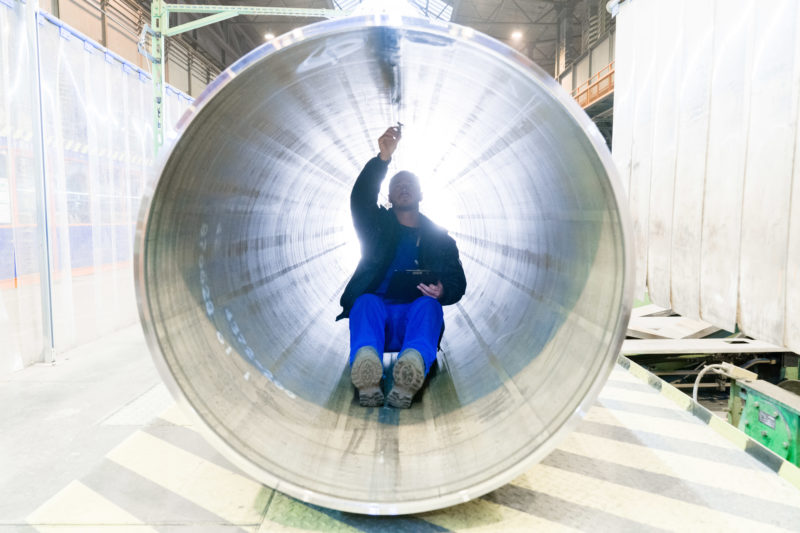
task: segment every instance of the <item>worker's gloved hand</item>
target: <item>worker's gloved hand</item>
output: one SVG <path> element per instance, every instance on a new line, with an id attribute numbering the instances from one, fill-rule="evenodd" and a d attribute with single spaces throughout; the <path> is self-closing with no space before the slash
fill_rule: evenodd
<path id="1" fill-rule="evenodd" d="M 399 127 L 389 127 L 386 131 L 378 140 L 380 152 L 379 157 L 384 161 L 389 161 L 397 147 L 397 145 L 401 137 L 401 132 Z"/>

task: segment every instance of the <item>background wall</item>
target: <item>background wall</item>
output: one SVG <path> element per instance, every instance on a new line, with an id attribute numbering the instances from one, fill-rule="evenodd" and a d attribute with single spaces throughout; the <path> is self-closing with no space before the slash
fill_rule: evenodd
<path id="1" fill-rule="evenodd" d="M 566 67 L 558 76 L 558 79 L 563 88 L 572 93 L 577 88 L 588 82 L 590 78 L 602 70 L 607 68 L 614 60 L 615 53 L 614 46 L 617 31 L 613 30 L 601 37 L 593 43 L 591 48 L 587 50 Z"/>
<path id="2" fill-rule="evenodd" d="M 4 341 L 0 353 L 0 375 L 46 359 L 54 348 L 56 354 L 137 321 L 132 269 L 132 244 L 143 185 L 152 174 L 152 85 L 146 72 L 55 19 L 39 15 L 37 25 L 24 3 L 0 3 L 0 335 Z M 171 88 L 167 92 L 168 131 L 192 99 Z M 36 79 L 36 45 L 40 60 L 40 81 Z M 38 25 L 38 42 L 34 33 Z"/>
<path id="3" fill-rule="evenodd" d="M 626 2 L 621 4 L 617 22 L 613 155 L 628 190 L 634 225 L 638 291 L 641 296 L 646 284 L 652 301 L 690 317 L 698 317 L 731 331 L 738 325 L 747 334 L 800 352 L 800 63 L 800 2 L 785 0 L 766 3 L 746 2 L 732 6 L 726 0 L 699 2 L 677 1 L 669 2 Z"/>

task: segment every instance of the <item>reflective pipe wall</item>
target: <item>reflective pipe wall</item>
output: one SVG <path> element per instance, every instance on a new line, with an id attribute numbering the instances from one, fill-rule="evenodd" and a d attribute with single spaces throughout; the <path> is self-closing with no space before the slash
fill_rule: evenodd
<path id="1" fill-rule="evenodd" d="M 630 269 L 626 222 L 620 189 L 601 136 L 573 101 L 541 70 L 506 46 L 466 28 L 436 24 L 423 20 L 376 16 L 336 20 L 305 27 L 257 49 L 221 75 L 191 107 L 142 208 L 137 244 L 136 282 L 143 325 L 160 372 L 179 402 L 196 415 L 210 440 L 241 468 L 266 484 L 302 500 L 347 511 L 376 514 L 411 513 L 456 504 L 481 495 L 505 483 L 545 455 L 594 398 L 615 361 L 630 312 Z M 377 153 L 377 136 L 399 120 L 405 131 L 389 173 L 405 168 L 420 175 L 424 197 L 421 210 L 446 228 L 457 241 L 469 286 L 460 303 L 445 308 L 446 329 L 438 362 L 421 397 L 409 410 L 360 408 L 349 380 L 347 320 L 336 322 L 339 298 L 360 254 L 349 214 L 349 192 L 362 166 Z"/>

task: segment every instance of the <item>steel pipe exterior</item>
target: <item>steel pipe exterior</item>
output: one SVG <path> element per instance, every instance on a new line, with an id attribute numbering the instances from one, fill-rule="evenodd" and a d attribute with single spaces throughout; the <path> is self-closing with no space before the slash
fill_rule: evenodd
<path id="1" fill-rule="evenodd" d="M 220 76 L 190 108 L 156 181 L 144 198 L 136 244 L 136 280 L 142 323 L 160 373 L 179 402 L 196 415 L 211 441 L 242 469 L 265 483 L 302 500 L 347 511 L 375 514 L 418 512 L 460 503 L 501 486 L 545 455 L 595 397 L 617 356 L 630 312 L 630 257 L 622 193 L 601 136 L 569 96 L 529 60 L 490 38 L 463 27 L 384 15 L 332 20 L 296 30 L 252 52 Z M 359 256 L 349 212 L 349 191 L 363 164 L 377 153 L 376 137 L 397 120 L 406 125 L 392 168 L 416 171 L 423 185 L 423 211 L 449 229 L 458 244 L 468 281 L 467 293 L 460 303 L 445 308 L 446 329 L 438 362 L 420 401 L 407 410 L 360 408 L 349 381 L 347 321 L 335 322 L 340 294 Z"/>

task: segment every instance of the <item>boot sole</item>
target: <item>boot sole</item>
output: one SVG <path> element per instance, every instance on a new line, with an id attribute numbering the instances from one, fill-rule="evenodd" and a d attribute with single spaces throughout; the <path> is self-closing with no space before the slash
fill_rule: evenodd
<path id="1" fill-rule="evenodd" d="M 413 397 L 421 387 L 424 381 L 424 372 L 415 364 L 400 358 L 395 365 L 393 373 L 394 384 L 387 398 L 389 405 L 396 408 L 406 409 L 410 407 Z"/>
<path id="2" fill-rule="evenodd" d="M 383 405 L 384 401 L 384 395 L 380 387 L 380 382 L 383 375 L 383 365 L 377 357 L 362 356 L 356 358 L 351 371 L 351 379 L 352 383 L 359 393 L 359 402 L 362 407 L 378 407 Z"/>

